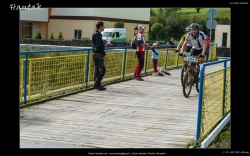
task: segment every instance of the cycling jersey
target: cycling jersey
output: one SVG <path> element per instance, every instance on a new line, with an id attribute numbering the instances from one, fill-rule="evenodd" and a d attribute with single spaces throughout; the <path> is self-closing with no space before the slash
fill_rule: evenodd
<path id="1" fill-rule="evenodd" d="M 181 40 L 185 41 L 186 38 L 188 33 L 184 34 L 181 38 Z M 192 44 L 190 40 L 187 44 L 187 46 L 192 46 Z"/>
<path id="2" fill-rule="evenodd" d="M 190 31 L 187 35 L 186 40 L 191 41 L 192 45 L 193 45 L 192 48 L 195 49 L 199 50 L 203 49 L 204 45 L 203 44 L 203 40 L 206 40 L 206 34 L 205 36 L 204 32 L 200 31 L 198 31 L 197 37 L 194 37 L 192 33 Z"/>

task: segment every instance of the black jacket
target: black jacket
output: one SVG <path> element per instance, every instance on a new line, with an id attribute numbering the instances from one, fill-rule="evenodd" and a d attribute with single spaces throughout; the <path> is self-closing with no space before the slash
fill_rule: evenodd
<path id="1" fill-rule="evenodd" d="M 94 53 L 98 53 L 103 55 L 103 58 L 106 54 L 105 52 L 104 49 L 105 51 L 105 46 L 103 41 L 102 39 L 102 35 L 97 29 L 92 35 L 92 39 L 93 51 Z"/>

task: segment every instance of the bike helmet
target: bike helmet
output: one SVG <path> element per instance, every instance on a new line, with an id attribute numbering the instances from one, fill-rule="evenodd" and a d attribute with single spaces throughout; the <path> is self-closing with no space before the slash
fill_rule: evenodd
<path id="1" fill-rule="evenodd" d="M 190 29 L 199 29 L 199 27 L 197 23 L 193 23 L 190 25 Z"/>
<path id="2" fill-rule="evenodd" d="M 186 31 L 190 30 L 190 26 L 188 26 L 185 28 L 185 32 Z"/>

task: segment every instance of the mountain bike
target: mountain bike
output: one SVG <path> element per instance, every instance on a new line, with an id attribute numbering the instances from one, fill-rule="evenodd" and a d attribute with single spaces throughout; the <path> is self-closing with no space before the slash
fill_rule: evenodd
<path id="1" fill-rule="evenodd" d="M 179 56 L 183 57 L 184 59 L 182 66 L 181 73 L 181 83 L 183 87 L 183 80 L 185 75 L 186 69 L 187 71 L 188 64 L 186 60 L 186 58 L 190 56 L 192 54 L 189 52 L 182 52 L 184 53 L 179 53 Z"/>
<path id="2" fill-rule="evenodd" d="M 186 60 L 187 66 L 187 67 L 186 71 L 184 75 L 183 84 L 183 93 L 185 97 L 189 97 L 189 96 L 191 92 L 192 86 L 195 84 L 197 92 L 199 93 L 199 89 L 200 85 L 199 86 L 200 78 L 200 70 L 199 59 L 200 57 L 204 57 L 206 56 L 199 54 L 201 55 L 195 56 L 187 56 L 185 62 Z"/>

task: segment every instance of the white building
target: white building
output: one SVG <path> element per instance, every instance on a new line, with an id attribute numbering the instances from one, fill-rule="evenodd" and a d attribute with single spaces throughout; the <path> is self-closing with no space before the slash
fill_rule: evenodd
<path id="1" fill-rule="evenodd" d="M 55 40 L 58 36 L 59 32 L 63 33 L 64 40 L 81 39 L 84 37 L 87 37 L 91 39 L 92 33 L 96 30 L 95 24 L 99 21 L 103 21 L 106 28 L 113 28 L 116 22 L 124 22 L 124 26 L 127 32 L 127 38 L 129 39 L 133 37 L 135 32 L 134 28 L 139 25 L 143 25 L 146 26 L 145 33 L 147 40 L 149 39 L 149 34 L 150 12 L 150 8 L 40 8 L 43 10 L 20 10 L 20 36 L 26 36 L 29 38 L 33 38 L 37 30 L 39 30 L 43 39 L 48 39 L 52 32 L 53 32 Z"/>
<path id="2" fill-rule="evenodd" d="M 214 43 L 217 44 L 218 47 L 225 47 L 230 48 L 231 38 L 230 29 L 230 25 L 217 25 L 215 28 L 215 38 Z"/>

